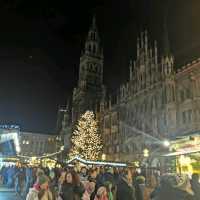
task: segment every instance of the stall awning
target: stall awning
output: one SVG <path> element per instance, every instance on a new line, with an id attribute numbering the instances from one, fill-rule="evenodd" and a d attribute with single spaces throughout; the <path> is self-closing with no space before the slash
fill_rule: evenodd
<path id="1" fill-rule="evenodd" d="M 200 146 L 195 147 L 197 148 L 193 147 L 195 148 L 188 148 L 182 149 L 178 151 L 170 153 L 163 155 L 163 156 L 167 157 L 172 156 L 176 156 L 190 154 L 194 153 L 198 153 L 199 152 L 200 154 Z"/>
<path id="2" fill-rule="evenodd" d="M 78 156 L 75 156 L 73 159 L 69 160 L 66 161 L 67 164 L 69 164 L 76 160 L 77 160 L 82 163 L 84 164 L 93 165 L 105 165 L 112 166 L 121 167 L 125 167 L 128 165 L 125 163 L 109 162 L 105 161 L 95 161 L 87 160 L 83 159 Z"/>

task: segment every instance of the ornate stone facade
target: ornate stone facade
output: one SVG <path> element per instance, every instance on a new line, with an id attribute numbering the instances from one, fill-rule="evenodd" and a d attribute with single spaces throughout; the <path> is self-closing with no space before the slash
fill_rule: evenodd
<path id="1" fill-rule="evenodd" d="M 130 75 L 129 80 L 126 84 L 121 85 L 117 96 L 115 98 L 116 100 L 113 104 L 111 99 L 107 102 L 101 102 L 101 127 L 105 145 L 104 152 L 109 159 L 116 160 L 132 161 L 137 160 L 143 160 L 143 150 L 148 148 L 151 156 L 162 149 L 164 140 L 183 135 L 200 130 L 200 116 L 199 112 L 200 100 L 199 96 L 200 80 L 200 59 L 184 67 L 180 70 L 176 72 L 174 66 L 174 59 L 169 50 L 164 52 L 164 56 L 158 56 L 157 44 L 155 40 L 153 48 L 149 43 L 146 30 L 137 40 L 137 56 L 135 61 L 130 61 Z"/>
<path id="2" fill-rule="evenodd" d="M 100 101 L 103 97 L 104 96 L 103 75 L 103 50 L 100 45 L 100 39 L 97 28 L 96 23 L 95 16 L 93 19 L 92 25 L 88 33 L 87 39 L 85 43 L 85 47 L 81 57 L 80 58 L 79 75 L 78 86 L 73 90 L 72 109 L 72 123 L 76 123 L 80 116 L 82 114 L 87 110 L 96 110 Z"/>
<path id="3" fill-rule="evenodd" d="M 130 73 L 129 80 L 124 84 L 120 86 L 116 96 L 109 97 L 109 100 L 105 100 L 105 88 L 103 84 L 103 52 L 100 46 L 100 40 L 96 25 L 95 18 L 94 18 L 87 37 L 84 50 L 80 59 L 79 75 L 78 86 L 73 90 L 72 107 L 71 127 L 76 123 L 80 115 L 89 109 L 95 111 L 99 120 L 100 128 L 103 137 L 104 145 L 104 152 L 108 159 L 125 161 L 144 160 L 143 150 L 148 149 L 151 157 L 162 149 L 164 139 L 169 139 L 194 132 L 200 129 L 200 59 L 191 63 L 179 70 L 175 72 L 174 59 L 170 51 L 167 32 L 165 30 L 163 55 L 158 54 L 157 42 L 155 40 L 152 45 L 149 41 L 147 31 L 143 32 L 137 40 L 137 52 L 136 59 L 130 62 Z"/>

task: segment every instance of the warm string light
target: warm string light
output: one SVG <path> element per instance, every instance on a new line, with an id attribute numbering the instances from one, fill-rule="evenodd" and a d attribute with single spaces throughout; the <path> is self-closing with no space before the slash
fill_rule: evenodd
<path id="1" fill-rule="evenodd" d="M 66 161 L 67 164 L 69 164 L 75 160 L 81 161 L 79 162 L 86 164 L 91 165 L 95 164 L 93 165 L 101 165 L 99 166 L 106 165 L 120 167 L 127 167 L 127 164 L 126 163 L 110 162 L 100 161 L 86 160 L 81 158 L 77 155 L 71 159 Z"/>
<path id="2" fill-rule="evenodd" d="M 73 156 L 79 155 L 83 158 L 91 160 L 96 160 L 99 158 L 103 145 L 102 147 L 102 142 L 101 137 L 98 131 L 98 127 L 97 122 L 94 115 L 92 111 L 87 111 L 83 114 L 78 122 L 78 125 L 76 126 L 76 130 L 74 131 L 71 139 L 72 145 L 72 147 L 70 153 L 70 157 L 75 157 Z"/>

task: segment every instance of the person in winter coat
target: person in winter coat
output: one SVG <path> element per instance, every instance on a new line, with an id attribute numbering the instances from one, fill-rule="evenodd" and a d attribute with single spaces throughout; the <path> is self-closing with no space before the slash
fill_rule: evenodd
<path id="1" fill-rule="evenodd" d="M 16 173 L 14 177 L 15 177 L 15 191 L 17 195 L 22 196 L 22 191 L 23 187 L 24 177 L 23 168 L 18 168 Z"/>
<path id="2" fill-rule="evenodd" d="M 192 175 L 192 179 L 190 183 L 191 183 L 191 187 L 194 193 L 195 200 L 200 200 L 200 190 L 199 175 L 195 173 Z"/>
<path id="3" fill-rule="evenodd" d="M 87 180 L 88 176 L 87 178 L 87 169 L 84 167 L 81 168 L 80 178 L 82 182 Z"/>
<path id="4" fill-rule="evenodd" d="M 83 195 L 85 191 L 84 185 L 83 184 L 80 180 L 80 178 L 78 174 L 74 171 L 72 171 L 73 181 L 74 186 L 75 200 L 81 200 Z"/>
<path id="5" fill-rule="evenodd" d="M 184 175 L 180 176 L 175 175 L 171 174 L 168 174 L 162 177 L 161 178 L 160 186 L 156 193 L 155 198 L 154 196 L 153 200 L 194 200 L 194 197 L 193 192 L 191 189 L 191 187 L 190 182 L 188 177 Z"/>
<path id="6" fill-rule="evenodd" d="M 136 177 L 135 192 L 135 196 L 137 200 L 144 200 L 145 186 L 145 177 L 143 176 L 139 176 L 137 177 Z"/>
<path id="7" fill-rule="evenodd" d="M 102 187 L 98 187 L 100 188 L 98 189 L 94 200 L 108 200 L 108 196 L 106 188 L 104 186 L 100 186 Z"/>
<path id="8" fill-rule="evenodd" d="M 73 179 L 72 174 L 71 172 L 67 172 L 65 175 L 65 179 L 63 181 L 61 186 L 60 197 L 64 200 L 74 200 L 74 190 Z"/>
<path id="9" fill-rule="evenodd" d="M 117 188 L 116 199 L 119 200 L 135 200 L 134 188 L 130 185 L 128 177 L 128 175 L 129 174 L 125 173 L 120 177 L 119 183 L 118 181 Z"/>
<path id="10" fill-rule="evenodd" d="M 25 192 L 24 196 L 26 196 L 30 187 L 32 187 L 33 181 L 33 173 L 32 168 L 27 166 L 25 169 L 25 185 L 24 194 Z"/>
<path id="11" fill-rule="evenodd" d="M 55 200 L 58 195 L 58 189 L 57 185 L 58 187 L 57 179 L 56 179 L 54 170 L 51 170 L 49 174 L 50 181 L 49 184 L 49 188 L 52 194 L 54 200 Z"/>
<path id="12" fill-rule="evenodd" d="M 113 168 L 109 167 L 110 168 L 107 168 L 105 173 L 103 175 L 102 179 L 102 183 L 106 182 L 107 181 L 111 182 L 114 186 L 115 185 L 114 174 Z"/>
<path id="13" fill-rule="evenodd" d="M 113 193 L 114 191 L 113 190 L 112 183 L 108 181 L 107 180 L 104 184 L 104 186 L 105 186 L 107 191 L 108 197 L 109 200 L 114 200 L 114 198 L 113 195 L 114 197 Z"/>
<path id="14" fill-rule="evenodd" d="M 62 171 L 60 176 L 58 180 L 58 191 L 61 192 L 62 185 L 64 182 L 65 180 L 66 182 L 66 175 L 67 171 Z"/>
<path id="15" fill-rule="evenodd" d="M 93 193 L 91 195 L 90 200 L 94 200 L 95 198 L 95 196 L 99 187 L 104 185 L 102 184 L 105 182 L 104 175 L 105 172 L 103 167 L 101 167 L 97 170 L 99 170 L 98 175 L 97 175 L 95 180 L 91 180 L 94 181 L 95 181 L 96 185 L 95 183 L 95 189 Z M 91 181 L 90 179 L 89 181 Z"/>
<path id="16" fill-rule="evenodd" d="M 86 181 L 88 182 L 84 182 L 84 185 L 85 191 L 82 197 L 82 200 L 90 200 L 91 195 L 94 191 L 95 187 L 95 182 L 94 182 Z"/>
<path id="17" fill-rule="evenodd" d="M 48 192 L 48 186 L 49 178 L 45 175 L 41 175 L 37 177 L 37 180 L 32 189 L 31 187 L 27 195 L 26 200 L 39 200 L 44 199 L 44 195 L 47 190 Z M 51 200 L 49 197 L 48 200 Z"/>
<path id="18" fill-rule="evenodd" d="M 65 179 L 61 187 L 60 197 L 64 200 L 79 200 L 81 199 L 83 194 L 85 190 L 83 185 L 82 185 L 78 176 L 75 172 L 67 172 L 65 178 Z"/>

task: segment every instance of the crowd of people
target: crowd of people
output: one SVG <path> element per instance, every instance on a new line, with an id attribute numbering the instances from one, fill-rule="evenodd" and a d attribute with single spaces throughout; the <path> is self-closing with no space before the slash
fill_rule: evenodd
<path id="1" fill-rule="evenodd" d="M 10 166 L 0 168 L 0 183 L 5 185 L 8 187 L 14 187 L 17 196 L 18 195 L 21 200 L 151 200 L 200 200 L 200 191 L 199 174 L 193 174 L 191 180 L 187 175 L 165 174 L 154 181 L 154 186 L 152 187 L 147 184 L 144 176 L 136 171 L 128 168 L 98 167 L 87 168 L 86 165 L 79 170 L 71 167 L 59 168 L 51 168 L 53 169 L 38 167 L 28 167 L 30 166 L 23 167 Z"/>

